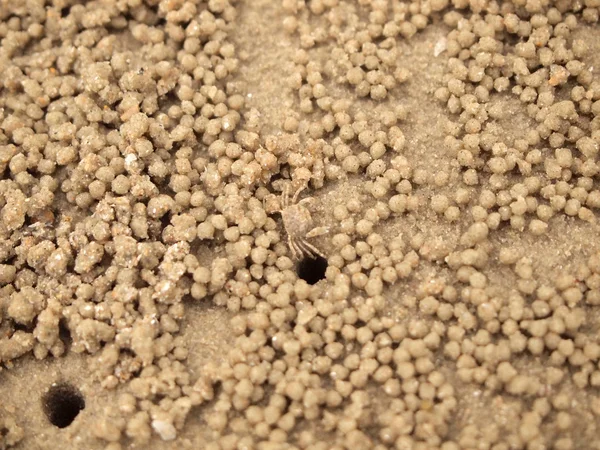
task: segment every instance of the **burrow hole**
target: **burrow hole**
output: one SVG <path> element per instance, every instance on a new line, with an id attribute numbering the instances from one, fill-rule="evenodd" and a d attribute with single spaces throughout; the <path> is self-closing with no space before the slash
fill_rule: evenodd
<path id="1" fill-rule="evenodd" d="M 64 428 L 70 425 L 77 416 L 81 410 L 85 409 L 85 401 L 81 393 L 77 388 L 65 383 L 52 385 L 48 391 L 44 396 L 42 401 L 45 414 L 50 422 L 58 428 Z"/>
<path id="2" fill-rule="evenodd" d="M 70 347 L 72 342 L 71 334 L 66 321 L 63 317 L 59 322 L 59 338 L 63 343 L 65 347 L 65 351 L 66 351 L 71 348 Z"/>
<path id="3" fill-rule="evenodd" d="M 316 258 L 305 257 L 297 263 L 297 272 L 298 276 L 309 284 L 312 285 L 325 278 L 325 273 L 328 266 L 327 260 L 321 256 L 317 256 Z"/>

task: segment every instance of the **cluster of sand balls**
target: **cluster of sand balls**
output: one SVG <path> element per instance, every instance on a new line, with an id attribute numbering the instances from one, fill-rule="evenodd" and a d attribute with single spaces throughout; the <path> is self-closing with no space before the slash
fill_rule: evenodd
<path id="1" fill-rule="evenodd" d="M 232 0 L 128 1 L 73 3 L 58 1 L 0 7 L 0 169 L 0 364 L 30 353 L 38 359 L 65 354 L 61 326 L 70 332 L 69 352 L 89 353 L 101 387 L 115 393 L 116 404 L 91 424 L 92 433 L 108 450 L 147 445 L 154 437 L 192 447 L 193 441 L 179 437 L 189 415 L 202 404 L 206 450 L 261 449 L 543 449 L 600 448 L 597 426 L 600 409 L 600 346 L 591 312 L 600 305 L 600 253 L 590 252 L 574 272 L 538 273 L 534 256 L 494 238 L 510 230 L 525 240 L 549 234 L 557 218 L 595 225 L 600 196 L 596 183 L 600 137 L 600 86 L 588 65 L 589 45 L 575 34 L 578 27 L 597 27 L 599 2 L 487 1 L 409 2 L 321 0 L 281 2 L 281 23 L 294 47 L 288 86 L 297 100 L 295 112 L 282 116 L 280 135 L 261 135 L 257 112 L 246 107 L 243 91 L 232 81 L 240 64 L 231 36 L 243 6 Z M 440 56 L 447 58 L 447 72 L 428 100 L 441 102 L 446 109 L 444 152 L 452 164 L 435 173 L 415 164 L 403 126 L 410 113 L 397 99 L 416 75 L 403 65 L 400 45 L 432 24 L 449 28 Z M 328 257 L 324 280 L 312 286 L 298 276 L 279 216 L 279 195 L 288 181 L 295 189 L 307 182 L 312 190 L 354 182 L 357 196 L 341 195 L 324 219 L 336 225 L 317 244 Z M 195 378 L 187 367 L 188 349 L 181 328 L 189 302 L 207 302 L 229 311 L 235 340 L 224 363 L 209 362 Z M 0 447 L 11 447 L 27 437 L 16 416 L 0 407 Z M 448 231 L 447 236 L 394 231 L 394 225 L 421 217 Z M 526 125 L 517 137 L 506 131 L 516 113 Z"/>

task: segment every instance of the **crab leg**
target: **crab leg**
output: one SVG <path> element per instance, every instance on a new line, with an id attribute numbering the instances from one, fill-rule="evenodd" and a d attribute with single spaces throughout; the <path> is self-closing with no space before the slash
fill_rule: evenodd
<path id="1" fill-rule="evenodd" d="M 324 254 L 320 251 L 314 246 L 306 241 L 302 239 L 303 240 L 299 240 L 299 242 L 298 246 L 306 252 L 312 259 L 316 259 L 316 255 L 317 255 L 325 259 L 327 259 Z"/>
<path id="2" fill-rule="evenodd" d="M 295 259 L 299 259 L 299 256 L 302 256 L 303 252 L 301 248 L 297 246 L 296 242 L 292 238 L 292 237 L 288 235 L 288 245 L 292 253 L 293 258 Z"/>
<path id="3" fill-rule="evenodd" d="M 301 192 L 305 190 L 307 186 L 307 183 L 305 183 L 299 187 L 295 193 L 292 199 L 292 204 L 296 204 L 297 202 L 297 200 Z"/>
<path id="4" fill-rule="evenodd" d="M 283 190 L 283 194 L 281 200 L 281 208 L 282 210 L 289 206 L 289 184 L 285 184 Z"/>
<path id="5" fill-rule="evenodd" d="M 312 259 L 316 259 L 316 255 L 315 254 L 310 248 L 305 245 L 304 246 L 305 242 L 300 239 L 296 240 L 296 244 L 301 250 L 302 254 L 307 256 L 311 258 Z"/>

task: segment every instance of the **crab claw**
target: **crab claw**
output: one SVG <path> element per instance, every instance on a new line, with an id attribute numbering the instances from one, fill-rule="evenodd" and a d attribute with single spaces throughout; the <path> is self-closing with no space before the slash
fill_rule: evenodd
<path id="1" fill-rule="evenodd" d="M 323 235 L 329 233 L 329 227 L 321 226 L 320 227 L 316 227 L 311 230 L 306 234 L 306 238 L 311 238 Z"/>

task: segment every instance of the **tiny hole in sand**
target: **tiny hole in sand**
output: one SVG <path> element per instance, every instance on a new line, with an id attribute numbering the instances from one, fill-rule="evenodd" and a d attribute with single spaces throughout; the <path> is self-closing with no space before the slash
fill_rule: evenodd
<path id="1" fill-rule="evenodd" d="M 64 428 L 70 425 L 77 416 L 81 410 L 85 409 L 85 402 L 83 397 L 78 389 L 68 384 L 54 384 L 44 396 L 42 400 L 45 414 L 50 422 L 59 428 Z"/>
<path id="2" fill-rule="evenodd" d="M 69 348 L 72 342 L 71 334 L 66 322 L 64 318 L 59 321 L 59 337 L 65 346 L 65 350 Z"/>
<path id="3" fill-rule="evenodd" d="M 297 272 L 298 276 L 309 284 L 313 285 L 319 281 L 325 278 L 325 273 L 328 265 L 326 259 L 318 255 L 315 259 L 309 257 L 305 257 L 297 264 Z"/>

